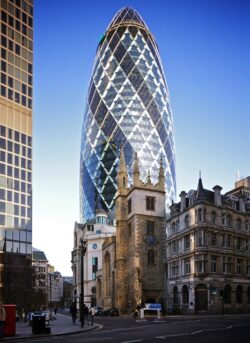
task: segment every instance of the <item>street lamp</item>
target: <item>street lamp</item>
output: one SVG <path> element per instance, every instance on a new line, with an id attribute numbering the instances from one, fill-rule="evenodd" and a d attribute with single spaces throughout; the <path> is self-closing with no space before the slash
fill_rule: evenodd
<path id="1" fill-rule="evenodd" d="M 80 241 L 80 251 L 81 255 L 80 259 L 81 273 L 81 287 L 80 304 L 80 315 L 81 327 L 84 327 L 83 308 L 84 298 L 84 279 L 83 281 L 84 275 L 84 257 L 86 253 L 87 247 L 87 241 L 81 238 Z"/>

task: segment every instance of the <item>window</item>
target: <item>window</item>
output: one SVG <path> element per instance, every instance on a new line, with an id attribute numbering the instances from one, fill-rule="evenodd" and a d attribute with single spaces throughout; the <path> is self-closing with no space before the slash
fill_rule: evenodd
<path id="1" fill-rule="evenodd" d="M 236 272 L 236 273 L 240 275 L 241 273 L 242 275 L 242 267 L 243 263 L 242 259 L 237 259 Z"/>
<path id="2" fill-rule="evenodd" d="M 232 220 L 231 215 L 228 215 L 227 218 L 227 226 L 231 227 L 232 223 Z"/>
<path id="3" fill-rule="evenodd" d="M 155 263 L 155 259 L 154 250 L 152 249 L 151 248 L 148 252 L 148 263 L 149 265 L 153 265 Z"/>
<path id="4" fill-rule="evenodd" d="M 224 288 L 224 303 L 226 304 L 230 304 L 231 302 L 231 294 L 232 290 L 230 285 L 226 285 Z"/>
<path id="5" fill-rule="evenodd" d="M 146 197 L 146 210 L 154 211 L 155 209 L 155 198 L 153 197 Z"/>
<path id="6" fill-rule="evenodd" d="M 212 255 L 211 258 L 211 271 L 212 273 L 216 273 L 217 271 L 217 256 Z"/>
<path id="7" fill-rule="evenodd" d="M 97 257 L 93 257 L 92 260 L 92 280 L 95 280 L 96 278 L 96 273 L 98 269 L 98 259 Z"/>
<path id="8" fill-rule="evenodd" d="M 241 250 L 242 245 L 242 241 L 240 237 L 237 237 L 236 240 L 236 244 L 237 250 Z"/>
<path id="9" fill-rule="evenodd" d="M 227 273 L 232 273 L 232 258 L 230 257 L 223 257 L 223 273 L 229 274 Z"/>
<path id="10" fill-rule="evenodd" d="M 175 277 L 178 276 L 179 270 L 178 261 L 175 261 L 171 263 L 170 266 L 170 271 L 171 277 Z"/>
<path id="11" fill-rule="evenodd" d="M 176 240 L 172 241 L 171 246 L 171 253 L 176 253 L 178 250 L 178 242 L 179 241 Z"/>
<path id="12" fill-rule="evenodd" d="M 188 304 L 189 302 L 189 293 L 188 288 L 185 284 L 182 288 L 182 303 L 184 304 Z"/>
<path id="13" fill-rule="evenodd" d="M 154 235 L 154 221 L 147 221 L 147 235 Z"/>
<path id="14" fill-rule="evenodd" d="M 238 218 L 237 221 L 237 229 L 239 229 L 239 231 L 242 227 L 242 223 L 240 218 Z"/>
<path id="15" fill-rule="evenodd" d="M 184 274 L 190 274 L 191 272 L 190 258 L 186 258 L 188 259 L 184 259 Z"/>
<path id="16" fill-rule="evenodd" d="M 173 222 L 171 227 L 172 231 L 171 229 L 172 233 L 173 235 L 176 231 L 176 226 L 175 222 Z"/>
<path id="17" fill-rule="evenodd" d="M 248 286 L 247 291 L 247 303 L 250 304 L 250 286 Z"/>
<path id="18" fill-rule="evenodd" d="M 238 287 L 237 285 L 236 292 L 236 303 L 242 303 L 243 297 L 243 288 L 240 284 Z"/>
<path id="19" fill-rule="evenodd" d="M 128 213 L 131 213 L 132 200 L 130 198 L 127 203 L 128 209 Z"/>
<path id="20" fill-rule="evenodd" d="M 199 230 L 198 232 L 197 230 L 196 237 L 196 246 L 203 246 L 204 242 L 203 237 L 203 230 Z"/>
<path id="21" fill-rule="evenodd" d="M 215 232 L 211 232 L 211 246 L 216 246 L 216 233 Z"/>
<path id="22" fill-rule="evenodd" d="M 195 272 L 198 273 L 204 273 L 205 271 L 205 256 L 203 255 L 197 255 L 199 256 L 195 256 Z"/>
<path id="23" fill-rule="evenodd" d="M 215 225 L 216 223 L 216 214 L 217 213 L 213 212 L 211 214 L 211 224 Z"/>
<path id="24" fill-rule="evenodd" d="M 199 223 L 200 222 L 202 221 L 202 209 L 200 209 L 202 208 L 198 209 L 197 218 Z"/>
<path id="25" fill-rule="evenodd" d="M 185 218 L 185 228 L 188 228 L 189 226 L 189 218 L 188 214 Z"/>
<path id="26" fill-rule="evenodd" d="M 185 237 L 184 235 L 184 250 L 186 250 L 190 249 L 190 235 L 186 235 Z"/>
<path id="27" fill-rule="evenodd" d="M 94 231 L 94 225 L 87 225 L 87 230 L 90 231 Z"/>

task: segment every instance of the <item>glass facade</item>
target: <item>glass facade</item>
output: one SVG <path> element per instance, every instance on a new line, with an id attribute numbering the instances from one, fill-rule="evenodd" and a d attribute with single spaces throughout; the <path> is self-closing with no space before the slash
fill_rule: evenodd
<path id="1" fill-rule="evenodd" d="M 88 93 L 83 121 L 80 162 L 80 184 L 81 218 L 82 222 L 94 217 L 96 208 L 102 208 L 108 211 L 113 210 L 117 185 L 117 169 L 121 145 L 123 146 L 125 158 L 130 179 L 135 151 L 140 161 L 140 171 L 142 180 L 146 178 L 149 170 L 153 184 L 158 181 L 158 173 L 160 158 L 162 157 L 165 170 L 166 182 L 166 206 L 171 205 L 171 200 L 175 198 L 176 189 L 175 162 L 175 152 L 173 132 L 173 120 L 170 106 L 168 90 L 156 42 L 146 25 L 138 13 L 131 8 L 123 8 L 115 16 L 108 27 L 98 46 Z"/>
<path id="2" fill-rule="evenodd" d="M 15 253 L 32 255 L 32 130 L 33 56 L 33 0 L 1 0 L 0 15 L 1 34 L 0 51 L 1 74 L 0 109 L 1 114 L 0 119 L 0 252 Z"/>

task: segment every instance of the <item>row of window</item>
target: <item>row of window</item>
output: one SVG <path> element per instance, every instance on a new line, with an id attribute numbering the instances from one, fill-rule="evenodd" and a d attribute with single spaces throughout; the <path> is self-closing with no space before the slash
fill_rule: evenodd
<path id="1" fill-rule="evenodd" d="M 22 143 L 24 145 L 32 146 L 32 137 L 15 130 L 6 127 L 2 125 L 0 125 L 0 135 L 9 139 L 10 140 L 14 140 L 14 141 Z"/>
<path id="2" fill-rule="evenodd" d="M 33 10 L 32 1 L 28 0 L 29 1 L 21 0 L 11 0 L 9 1 L 5 0 L 1 0 L 1 4 L 2 8 L 9 11 L 12 15 L 17 17 L 20 18 L 21 11 L 28 12 L 26 13 L 32 16 L 33 16 Z"/>
<path id="3" fill-rule="evenodd" d="M 202 247 L 207 246 L 211 247 L 235 249 L 239 251 L 250 251 L 250 239 L 244 239 L 241 237 L 236 237 L 231 234 L 225 233 L 220 234 L 213 232 L 204 232 L 204 230 L 198 230 L 195 234 L 194 239 L 194 243 L 195 241 L 194 247 Z M 180 252 L 178 251 L 183 251 L 191 249 L 191 235 L 186 235 L 180 239 L 176 239 L 170 242 L 169 243 L 169 253 L 172 254 Z"/>
<path id="4" fill-rule="evenodd" d="M 0 174 L 10 176 L 8 177 L 13 177 L 17 179 L 19 179 L 25 181 L 32 182 L 32 173 L 30 172 L 28 172 L 22 169 L 21 170 L 18 168 L 13 168 L 2 163 L 0 163 Z"/>
<path id="5" fill-rule="evenodd" d="M 11 168 L 13 167 L 27 169 L 31 171 L 32 167 L 32 161 L 26 158 L 22 157 L 20 157 L 11 153 L 8 153 L 8 154 L 4 151 L 0 150 L 0 160 L 1 162 L 5 162 L 10 165 L 12 165 Z M 12 176 L 10 170 L 10 174 L 8 171 L 8 176 Z M 6 156 L 7 154 L 7 158 L 6 160 Z"/>
<path id="6" fill-rule="evenodd" d="M 221 220 L 219 224 L 218 222 L 218 218 L 220 217 L 217 217 L 215 212 L 211 212 L 210 222 L 211 224 L 216 225 L 220 224 L 224 226 L 232 227 L 233 226 L 237 229 L 242 229 L 249 230 L 250 228 L 250 224 L 248 219 L 247 218 L 244 222 L 241 218 L 237 218 L 234 222 L 231 215 L 227 214 L 222 214 Z M 169 233 L 173 234 L 179 231 L 180 229 L 180 224 L 178 220 L 177 221 L 173 221 L 171 225 L 171 232 Z M 196 218 L 196 223 L 204 222 L 204 218 L 203 217 L 202 212 L 198 211 L 198 214 Z M 188 228 L 190 225 L 190 219 L 189 215 L 186 215 L 184 221 L 184 228 Z"/>
<path id="7" fill-rule="evenodd" d="M 24 84 L 19 82 L 18 80 L 14 80 L 13 78 L 9 76 L 7 78 L 6 74 L 2 73 L 1 74 L 1 82 L 2 84 L 19 92 L 18 94 L 17 92 L 19 99 L 16 100 L 20 100 L 21 93 L 22 94 L 22 95 L 26 95 L 32 98 L 32 87 L 26 87 L 28 86 Z"/>
<path id="8" fill-rule="evenodd" d="M 26 13 L 22 12 L 22 18 L 16 18 L 2 10 L 1 13 L 1 20 L 5 23 L 7 24 L 14 29 L 18 31 L 24 35 L 28 35 L 29 27 L 32 29 L 30 30 L 32 33 L 33 22 L 33 18 L 27 15 Z M 32 38 L 32 37 L 33 36 L 29 37 Z"/>
<path id="9" fill-rule="evenodd" d="M 0 189 L 0 199 L 2 200 L 6 200 L 9 202 L 7 203 L 14 202 L 18 204 L 19 204 L 31 206 L 32 198 L 30 195 L 26 196 L 26 194 L 21 194 L 16 192 L 8 191 L 4 190 L 6 189 Z M 1 204 L 4 201 L 0 201 Z"/>
<path id="10" fill-rule="evenodd" d="M 229 285 L 225 285 L 224 289 L 220 292 L 223 300 L 225 304 L 231 304 L 233 299 L 232 298 L 232 287 Z M 235 302 L 239 304 L 243 303 L 244 290 L 241 284 L 236 287 L 235 296 Z M 182 304 L 188 304 L 189 302 L 189 289 L 187 285 L 183 285 L 181 292 L 182 300 Z M 173 303 L 178 305 L 179 303 L 179 297 L 178 290 L 176 286 L 174 286 L 173 289 L 172 293 L 173 299 Z M 250 285 L 247 289 L 247 303 L 250 304 Z M 205 286 L 204 291 L 208 291 Z"/>
<path id="11" fill-rule="evenodd" d="M 244 275 L 250 276 L 250 260 L 245 260 L 238 258 L 233 258 L 229 256 L 223 256 L 223 257 L 215 255 L 210 255 L 210 261 L 208 262 L 205 255 L 199 255 L 195 258 L 194 265 L 194 269 L 192 271 L 191 258 L 186 258 L 181 260 L 177 260 L 173 262 L 170 262 L 169 267 L 169 273 L 170 277 L 177 277 L 183 275 L 191 274 L 196 273 L 218 273 Z"/>
<path id="12" fill-rule="evenodd" d="M 145 199 L 145 206 L 146 210 L 151 211 L 155 211 L 155 197 L 146 196 Z M 131 213 L 132 209 L 132 199 L 130 199 L 132 198 L 128 199 L 127 205 L 128 209 L 128 214 Z"/>
<path id="13" fill-rule="evenodd" d="M 24 146 L 18 143 L 15 143 L 4 138 L 0 137 L 0 149 L 6 150 L 9 152 L 14 152 L 15 154 L 19 154 L 25 157 L 32 158 L 32 152 L 31 148 Z"/>

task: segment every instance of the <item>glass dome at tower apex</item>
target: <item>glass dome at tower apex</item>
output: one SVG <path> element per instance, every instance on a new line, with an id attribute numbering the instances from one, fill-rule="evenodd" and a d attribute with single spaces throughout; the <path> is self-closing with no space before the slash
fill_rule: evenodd
<path id="1" fill-rule="evenodd" d="M 114 205 L 117 183 L 116 179 L 120 150 L 123 145 L 125 158 L 129 174 L 131 177 L 134 155 L 136 151 L 140 162 L 140 170 L 141 178 L 145 179 L 149 170 L 153 184 L 157 182 L 160 159 L 162 157 L 165 171 L 166 183 L 166 206 L 169 206 L 176 193 L 175 154 L 173 131 L 173 120 L 170 106 L 168 90 L 156 42 L 140 15 L 133 9 L 128 7 L 120 10 L 112 20 L 98 46 L 91 79 L 89 85 L 83 122 L 80 161 L 80 201 L 81 221 L 83 222 L 94 217 L 97 208 L 102 208 L 107 211 L 111 211 Z"/>

